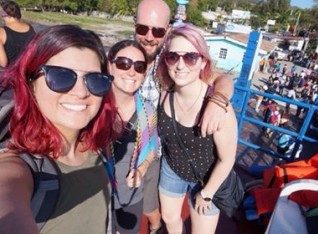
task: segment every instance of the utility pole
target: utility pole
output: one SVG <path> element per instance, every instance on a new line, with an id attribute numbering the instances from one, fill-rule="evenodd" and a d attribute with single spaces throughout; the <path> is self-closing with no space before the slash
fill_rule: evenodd
<path id="1" fill-rule="evenodd" d="M 296 31 L 298 26 L 299 20 L 301 13 L 302 12 L 299 12 L 296 23 L 294 28 L 293 35 L 294 36 L 295 36 L 297 31 Z"/>

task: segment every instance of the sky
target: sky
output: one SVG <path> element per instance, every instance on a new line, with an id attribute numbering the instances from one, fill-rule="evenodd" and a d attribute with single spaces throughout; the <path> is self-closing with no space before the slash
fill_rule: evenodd
<path id="1" fill-rule="evenodd" d="M 314 4 L 314 1 L 312 0 L 291 0 L 291 6 L 296 6 L 300 8 L 312 8 Z"/>

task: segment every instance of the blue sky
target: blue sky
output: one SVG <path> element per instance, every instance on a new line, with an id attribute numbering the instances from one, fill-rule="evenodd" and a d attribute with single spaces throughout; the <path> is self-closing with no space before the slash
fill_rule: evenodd
<path id="1" fill-rule="evenodd" d="M 302 8 L 312 8 L 314 4 L 314 1 L 312 0 L 291 0 L 291 6 L 296 6 Z"/>

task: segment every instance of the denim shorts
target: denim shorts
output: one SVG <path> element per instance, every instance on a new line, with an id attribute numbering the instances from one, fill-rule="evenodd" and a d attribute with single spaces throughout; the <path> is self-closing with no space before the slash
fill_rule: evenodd
<path id="1" fill-rule="evenodd" d="M 159 189 L 160 193 L 173 198 L 178 198 L 182 197 L 187 193 L 189 193 L 189 197 L 188 204 L 192 206 L 194 209 L 195 203 L 194 195 L 202 189 L 201 185 L 198 183 L 189 182 L 183 179 L 176 174 L 171 168 L 164 157 L 162 157 L 162 161 L 160 173 Z M 212 205 L 210 209 L 205 215 L 210 215 L 208 216 L 219 214 L 220 211 L 211 201 Z"/>

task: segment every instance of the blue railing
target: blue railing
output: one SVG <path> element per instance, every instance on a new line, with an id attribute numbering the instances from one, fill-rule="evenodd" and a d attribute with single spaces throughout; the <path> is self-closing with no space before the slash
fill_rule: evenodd
<path id="1" fill-rule="evenodd" d="M 244 99 L 239 101 L 243 104 L 239 109 L 235 108 L 235 102 L 234 107 L 236 110 L 238 122 L 239 134 L 239 143 L 244 145 L 248 147 L 265 153 L 277 158 L 281 158 L 287 161 L 293 161 L 298 150 L 303 141 L 318 143 L 318 140 L 305 135 L 310 125 L 311 120 L 315 112 L 318 111 L 318 106 L 313 105 L 304 103 L 279 96 L 262 92 L 244 87 L 243 87 L 236 83 L 235 88 L 235 92 L 241 93 L 240 97 Z M 255 118 L 250 117 L 246 115 L 249 100 L 252 94 L 261 95 L 267 98 L 272 99 L 286 103 L 292 104 L 298 106 L 308 109 L 306 116 L 302 125 L 299 131 L 295 131 L 280 127 L 269 124 Z M 244 121 L 250 122 L 250 123 L 264 127 L 269 128 L 277 132 L 287 134 L 294 137 L 296 139 L 295 146 L 292 153 L 288 158 L 281 154 L 275 151 L 253 143 L 246 140 L 240 137 L 241 136 L 242 128 Z"/>

